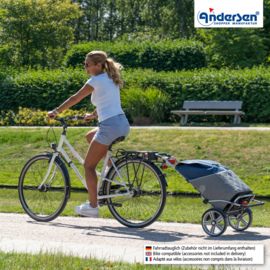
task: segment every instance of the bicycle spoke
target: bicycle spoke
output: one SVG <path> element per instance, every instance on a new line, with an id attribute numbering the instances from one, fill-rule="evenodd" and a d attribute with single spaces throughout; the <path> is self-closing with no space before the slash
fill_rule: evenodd
<path id="1" fill-rule="evenodd" d="M 143 179 L 143 178 L 145 167 L 144 165 L 143 170 L 140 183 L 138 186 L 139 188 L 141 186 Z"/>
<path id="2" fill-rule="evenodd" d="M 137 185 L 138 188 L 138 178 L 137 174 L 139 170 L 140 167 L 140 163 L 136 172 L 135 168 L 134 168 L 135 178 Z M 133 167 L 135 166 L 133 162 Z M 134 185 L 134 182 L 133 183 Z"/>
<path id="3" fill-rule="evenodd" d="M 156 209 L 157 205 L 159 205 L 160 202 L 156 203 L 150 201 L 145 198 L 141 197 L 140 196 L 140 200 L 143 204 L 144 201 L 146 203 L 147 207 L 151 207 L 152 204 L 152 208 L 155 209 Z"/>

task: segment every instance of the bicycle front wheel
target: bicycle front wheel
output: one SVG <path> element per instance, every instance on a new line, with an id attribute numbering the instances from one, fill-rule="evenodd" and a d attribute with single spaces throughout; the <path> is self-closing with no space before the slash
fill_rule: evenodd
<path id="1" fill-rule="evenodd" d="M 41 154 L 32 158 L 27 162 L 22 171 L 19 180 L 18 191 L 21 204 L 24 209 L 29 216 L 37 221 L 44 222 L 51 221 L 61 214 L 65 207 L 69 196 L 70 187 L 69 186 L 69 176 L 65 164 L 58 158 L 56 158 L 49 175 L 46 180 L 43 186 L 39 188 L 47 173 L 51 159 L 50 155 Z"/>
<path id="2" fill-rule="evenodd" d="M 123 196 L 113 197 L 107 200 L 109 207 L 111 213 L 119 222 L 128 227 L 141 228 L 152 224 L 161 214 L 164 208 L 166 201 L 166 191 L 165 180 L 157 166 L 142 160 L 124 160 L 117 165 L 117 168 L 127 187 L 132 193 L 132 195 L 127 196 L 127 191 L 126 187 L 120 184 L 107 181 L 105 182 L 104 191 L 105 189 L 104 195 L 119 195 L 123 194 Z M 108 178 L 121 182 L 121 178 L 113 167 L 109 173 Z"/>

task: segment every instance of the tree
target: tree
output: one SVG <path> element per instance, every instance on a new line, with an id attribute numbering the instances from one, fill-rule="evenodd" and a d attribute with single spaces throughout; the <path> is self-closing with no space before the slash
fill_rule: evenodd
<path id="1" fill-rule="evenodd" d="M 193 36 L 196 32 L 194 26 L 194 0 L 73 0 L 74 3 L 78 3 L 83 14 L 80 18 L 70 22 L 75 29 L 75 33 L 76 43 L 83 41 L 90 41 L 90 30 L 92 27 L 92 13 L 94 12 L 95 16 L 94 21 L 94 40 L 98 41 L 109 40 L 121 40 L 121 37 L 128 35 L 134 36 L 139 33 L 152 39 L 152 36 L 157 36 L 161 39 L 175 39 L 184 37 L 189 38 Z"/>
<path id="2" fill-rule="evenodd" d="M 260 29 L 252 28 L 213 28 L 211 29 L 197 29 L 206 44 L 205 48 L 211 65 L 218 68 L 225 66 L 233 68 L 239 67 L 244 68 L 248 67 L 251 68 L 256 65 L 261 65 L 267 53 L 266 38 L 261 35 Z"/>
<path id="3" fill-rule="evenodd" d="M 69 20 L 77 18 L 81 15 L 79 8 L 76 4 L 71 4 L 69 0 L 0 0 L 0 25 L 0 47 L 8 46 L 13 52 L 11 59 L 9 64 L 34 67 L 35 66 L 48 66 L 53 68 L 59 66 L 65 53 L 71 44 L 73 39 L 73 29 L 68 24 Z"/>
<path id="4" fill-rule="evenodd" d="M 186 37 L 187 38 L 191 37 L 195 33 L 194 22 L 194 0 L 155 0 L 143 0 L 144 6 L 140 13 L 142 19 L 146 26 L 150 26 L 161 38 L 167 38 L 174 39 Z"/>

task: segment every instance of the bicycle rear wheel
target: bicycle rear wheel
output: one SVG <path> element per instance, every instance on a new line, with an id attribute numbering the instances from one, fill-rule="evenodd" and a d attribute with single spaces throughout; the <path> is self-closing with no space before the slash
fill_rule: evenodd
<path id="1" fill-rule="evenodd" d="M 51 157 L 50 155 L 41 154 L 32 158 L 27 162 L 22 171 L 19 180 L 18 191 L 21 204 L 24 209 L 29 216 L 37 221 L 44 222 L 51 221 L 61 214 L 65 207 L 70 194 L 69 176 L 66 167 L 60 158 L 56 158 L 53 165 L 50 173 L 44 185 L 39 190 L 38 188 L 47 174 Z"/>
<path id="2" fill-rule="evenodd" d="M 157 166 L 148 162 L 141 160 L 124 160 L 117 165 L 117 169 L 120 170 L 122 177 L 130 191 L 132 191 L 132 197 L 125 197 L 123 196 L 111 198 L 107 200 L 110 211 L 115 218 L 122 224 L 128 227 L 141 228 L 152 224 L 161 214 L 164 208 L 166 201 L 166 192 L 165 179 Z M 126 188 L 122 185 L 106 181 L 104 187 L 105 195 L 114 195 L 123 193 L 127 193 Z M 108 178 L 116 180 L 121 181 L 120 177 L 113 167 L 108 174 Z"/>

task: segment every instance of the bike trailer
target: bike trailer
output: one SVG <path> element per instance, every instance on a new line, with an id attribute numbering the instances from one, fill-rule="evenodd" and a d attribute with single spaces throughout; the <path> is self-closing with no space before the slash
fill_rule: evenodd
<path id="1" fill-rule="evenodd" d="M 223 200 L 232 201 L 238 196 L 253 193 L 250 189 L 235 173 L 228 168 L 214 161 L 206 160 L 186 160 L 178 163 L 175 168 L 192 186 L 200 192 L 203 197 L 209 200 Z M 214 207 L 223 210 L 228 204 L 224 202 L 210 202 Z"/>

